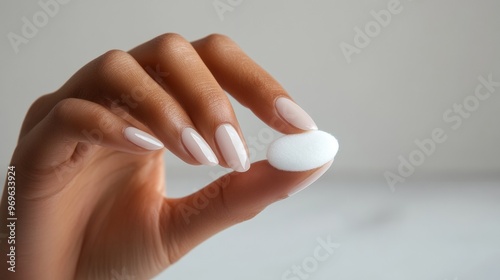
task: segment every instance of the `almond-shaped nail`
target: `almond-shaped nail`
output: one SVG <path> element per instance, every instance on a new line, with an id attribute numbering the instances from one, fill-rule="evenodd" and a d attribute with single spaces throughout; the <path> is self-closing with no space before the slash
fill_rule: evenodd
<path id="1" fill-rule="evenodd" d="M 319 179 L 331 166 L 333 162 L 333 160 L 332 160 L 317 170 L 304 180 L 297 185 L 289 192 L 288 197 L 292 196 L 303 190 Z"/>
<path id="2" fill-rule="evenodd" d="M 225 160 L 229 167 L 238 172 L 244 172 L 248 170 L 250 166 L 248 155 L 244 145 L 238 133 L 232 125 L 228 124 L 223 124 L 218 127 L 215 134 L 216 141 L 219 148 Z"/>
<path id="3" fill-rule="evenodd" d="M 156 138 L 149 134 L 143 131 L 133 127 L 127 127 L 124 131 L 124 136 L 131 142 L 138 146 L 147 150 L 158 150 L 163 148 L 164 146 L 162 142 Z"/>
<path id="4" fill-rule="evenodd" d="M 216 156 L 210 147 L 204 139 L 193 128 L 188 127 L 183 129 L 181 137 L 183 143 L 186 148 L 197 161 L 204 165 L 213 166 L 218 164 L 218 160 Z"/>
<path id="5" fill-rule="evenodd" d="M 283 97 L 281 97 L 276 100 L 275 106 L 278 113 L 283 119 L 291 125 L 297 128 L 304 130 L 314 130 L 319 129 L 311 117 L 298 105 L 290 99 Z"/>

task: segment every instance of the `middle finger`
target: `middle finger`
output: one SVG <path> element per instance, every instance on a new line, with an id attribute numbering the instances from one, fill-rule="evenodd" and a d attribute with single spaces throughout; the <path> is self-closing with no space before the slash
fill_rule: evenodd
<path id="1" fill-rule="evenodd" d="M 175 34 L 165 34 L 135 48 L 129 52 L 143 67 L 155 65 L 155 71 L 162 71 L 158 73 L 149 73 L 162 79 L 157 82 L 168 89 L 169 93 L 178 101 L 187 113 L 200 133 L 216 153 L 223 164 L 241 172 L 248 170 L 250 164 L 247 149 L 236 116 L 227 96 L 197 53 L 189 42 L 179 35 Z"/>

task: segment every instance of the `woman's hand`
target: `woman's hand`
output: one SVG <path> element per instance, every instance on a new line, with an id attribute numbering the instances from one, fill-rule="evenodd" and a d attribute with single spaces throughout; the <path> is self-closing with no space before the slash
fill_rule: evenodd
<path id="1" fill-rule="evenodd" d="M 277 170 L 264 161 L 250 164 L 241 131 L 225 90 L 272 128 L 287 134 L 317 128 L 311 118 L 294 103 L 282 87 L 266 72 L 255 63 L 230 39 L 221 35 L 212 35 L 192 43 L 175 34 L 164 34 L 128 52 L 112 50 L 87 64 L 56 92 L 41 97 L 31 107 L 25 119 L 11 164 L 16 166 L 16 273 L 1 269 L 1 279 L 109 279 L 125 270 L 136 279 L 146 279 L 154 276 L 175 262 L 199 243 L 225 228 L 253 217 L 268 205 L 303 187 L 321 175 L 327 167 L 305 172 L 286 172 Z M 181 199 L 166 198 L 165 193 L 163 146 L 189 164 L 223 165 L 237 171 L 223 176 L 199 191 Z M 6 187 L 1 204 L 1 221 L 7 220 Z M 1 241 L 1 250 L 4 266 L 11 245 Z"/>

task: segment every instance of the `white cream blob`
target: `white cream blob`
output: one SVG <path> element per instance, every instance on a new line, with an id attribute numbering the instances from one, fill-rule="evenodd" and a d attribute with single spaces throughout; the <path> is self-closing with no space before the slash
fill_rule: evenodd
<path id="1" fill-rule="evenodd" d="M 289 171 L 305 171 L 317 168 L 333 160 L 339 149 L 339 144 L 335 137 L 324 131 L 315 130 L 304 133 L 285 135 L 272 142 L 268 148 L 267 153 L 267 160 L 272 166 L 280 170 Z"/>

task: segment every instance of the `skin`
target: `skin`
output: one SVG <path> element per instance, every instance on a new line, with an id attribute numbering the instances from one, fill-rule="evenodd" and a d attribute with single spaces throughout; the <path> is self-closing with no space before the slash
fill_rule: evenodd
<path id="1" fill-rule="evenodd" d="M 246 173 L 231 172 L 198 191 L 186 197 L 173 199 L 166 196 L 163 153 L 167 149 L 189 164 L 199 164 L 181 143 L 182 128 L 194 127 L 205 139 L 217 156 L 221 165 L 227 167 L 215 141 L 215 131 L 220 124 L 232 124 L 241 135 L 238 123 L 224 89 L 269 126 L 285 134 L 303 132 L 281 118 L 273 105 L 278 97 L 290 98 L 284 89 L 266 72 L 254 62 L 230 39 L 221 35 L 212 35 L 191 43 L 176 34 L 164 34 L 127 52 L 115 50 L 107 52 L 84 66 L 59 89 L 36 100 L 27 113 L 11 163 L 16 167 L 16 273 L 8 272 L 6 263 L 9 246 L 3 239 L 0 245 L 2 260 L 1 279 L 110 279 L 124 270 L 135 279 L 148 279 L 158 274 L 209 237 L 226 228 L 253 217 L 270 204 L 286 197 L 298 185 L 317 171 L 286 172 L 275 169 L 266 161 L 253 163 Z M 148 151 L 126 140 L 122 131 L 130 125 L 154 135 L 164 144 L 166 149 Z M 0 207 L 2 223 L 7 217 L 7 182 Z"/>

